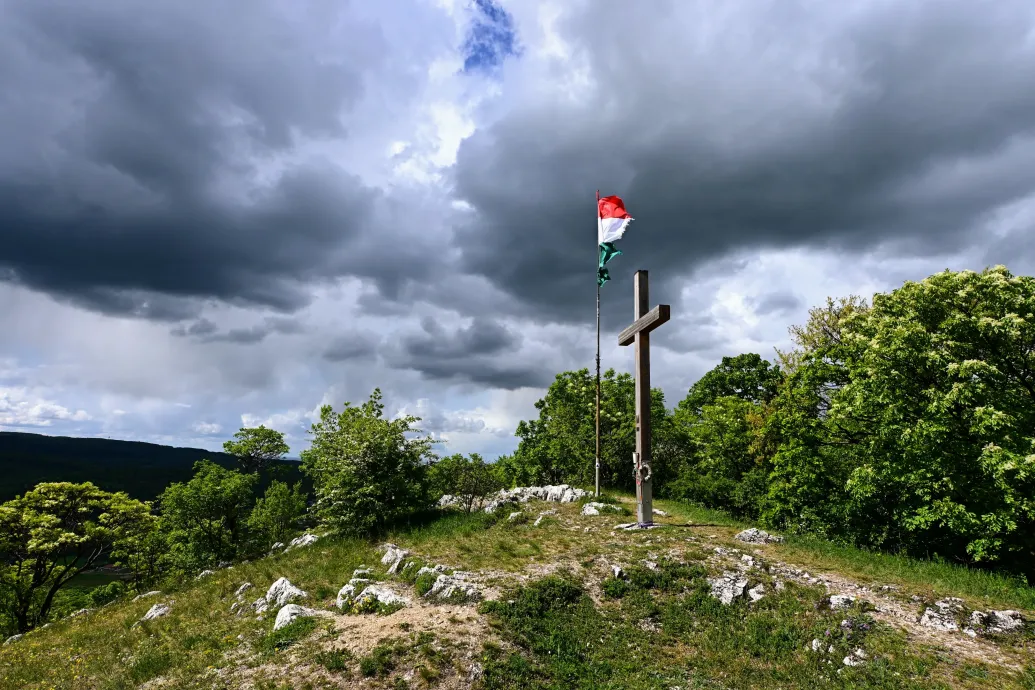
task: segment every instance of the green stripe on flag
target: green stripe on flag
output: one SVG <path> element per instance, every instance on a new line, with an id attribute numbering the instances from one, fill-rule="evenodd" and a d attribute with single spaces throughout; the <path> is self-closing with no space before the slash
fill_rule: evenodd
<path id="1" fill-rule="evenodd" d="M 609 274 L 605 266 L 613 257 L 622 254 L 621 250 L 617 249 L 613 243 L 609 242 L 599 244 L 599 257 L 597 277 L 598 283 L 600 287 L 610 279 Z"/>

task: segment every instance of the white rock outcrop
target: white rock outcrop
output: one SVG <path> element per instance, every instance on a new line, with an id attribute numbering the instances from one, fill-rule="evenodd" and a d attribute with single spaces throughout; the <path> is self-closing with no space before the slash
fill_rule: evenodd
<path id="1" fill-rule="evenodd" d="M 336 603 L 339 609 L 344 608 L 352 603 L 357 597 L 358 593 L 362 591 L 366 586 L 372 583 L 372 580 L 364 577 L 353 577 L 350 581 L 341 588 L 337 594 Z"/>
<path id="2" fill-rule="evenodd" d="M 466 602 L 477 601 L 482 598 L 482 593 L 474 584 L 467 582 L 462 573 L 455 573 L 452 575 L 440 574 L 430 590 L 424 595 L 426 599 L 457 602 Z"/>
<path id="3" fill-rule="evenodd" d="M 752 602 L 756 602 L 764 598 L 766 594 L 764 585 L 760 584 L 752 588 L 747 592 L 748 596 Z"/>
<path id="4" fill-rule="evenodd" d="M 971 613 L 969 630 L 975 633 L 994 634 L 1006 634 L 1022 630 L 1026 621 L 1021 612 L 1010 610 L 994 611 L 975 611 Z"/>
<path id="5" fill-rule="evenodd" d="M 959 622 L 966 608 L 962 599 L 950 597 L 935 602 L 933 607 L 926 608 L 919 621 L 920 625 L 944 631 L 952 631 L 959 630 Z"/>
<path id="6" fill-rule="evenodd" d="M 310 533 L 306 533 L 290 541 L 285 549 L 285 551 L 300 547 L 308 546 L 318 541 L 319 537 L 316 535 Z"/>
<path id="7" fill-rule="evenodd" d="M 732 572 L 725 572 L 721 577 L 707 579 L 711 587 L 710 592 L 711 596 L 717 599 L 724 605 L 730 605 L 734 600 L 743 596 L 748 583 L 747 579 L 740 576 L 740 574 Z"/>
<path id="8" fill-rule="evenodd" d="M 154 604 L 140 620 L 140 622 L 150 621 L 165 616 L 171 611 L 171 604 Z"/>
<path id="9" fill-rule="evenodd" d="M 394 544 L 386 543 L 377 548 L 383 555 L 381 561 L 382 565 L 387 566 L 387 573 L 392 574 L 397 572 L 404 559 L 409 556 L 409 551 L 401 548 Z"/>
<path id="10" fill-rule="evenodd" d="M 214 570 L 206 569 L 199 573 L 195 578 L 196 580 L 200 580 L 204 578 L 214 574 Z"/>
<path id="11" fill-rule="evenodd" d="M 155 590 L 151 591 L 137 595 L 132 601 L 138 601 L 142 599 L 147 598 L 161 594 L 161 591 Z"/>
<path id="12" fill-rule="evenodd" d="M 242 597 L 244 593 L 253 587 L 252 583 L 248 582 L 244 582 L 235 592 L 234 597 L 238 599 Z"/>
<path id="13" fill-rule="evenodd" d="M 411 603 L 408 598 L 397 593 L 382 584 L 360 582 L 358 578 L 354 578 L 339 591 L 336 604 L 341 609 L 345 609 L 355 604 L 361 605 L 375 601 L 386 606 L 407 606 Z"/>
<path id="14" fill-rule="evenodd" d="M 5 640 L 4 644 L 5 646 L 13 643 L 23 638 L 24 635 L 20 634 L 16 634 L 9 637 Z"/>
<path id="15" fill-rule="evenodd" d="M 839 594 L 840 595 L 831 595 L 829 598 L 830 607 L 834 610 L 842 610 L 851 608 L 854 604 L 856 600 L 855 596 Z"/>
<path id="16" fill-rule="evenodd" d="M 762 530 L 755 528 L 750 528 L 737 534 L 734 538 L 742 542 L 758 544 L 779 543 L 784 541 L 783 537 L 771 534 Z"/>
<path id="17" fill-rule="evenodd" d="M 287 604 L 278 611 L 274 624 L 273 629 L 275 631 L 280 629 L 300 618 L 325 615 L 324 612 L 294 604 Z"/>
<path id="18" fill-rule="evenodd" d="M 483 510 L 490 513 L 509 503 L 525 503 L 531 500 L 538 500 L 551 502 L 566 503 L 574 502 L 590 495 L 590 492 L 566 484 L 545 486 L 521 487 L 501 490 L 487 501 Z"/>
<path id="19" fill-rule="evenodd" d="M 272 584 L 265 594 L 253 603 L 252 607 L 256 613 L 261 614 L 273 607 L 281 607 L 294 600 L 308 598 L 308 594 L 294 585 L 286 577 L 281 577 Z"/>
<path id="20" fill-rule="evenodd" d="M 621 509 L 617 506 L 598 502 L 590 502 L 585 504 L 584 503 L 581 513 L 583 515 L 587 515 L 594 516 L 606 513 L 620 513 Z"/>

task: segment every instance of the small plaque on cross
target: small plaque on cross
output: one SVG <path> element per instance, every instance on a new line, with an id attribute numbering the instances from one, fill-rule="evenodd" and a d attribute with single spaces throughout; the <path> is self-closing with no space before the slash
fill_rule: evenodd
<path id="1" fill-rule="evenodd" d="M 635 399 L 636 421 L 636 452 L 634 457 L 637 503 L 637 521 L 640 526 L 653 525 L 651 466 L 651 408 L 649 333 L 670 319 L 670 305 L 659 305 L 649 309 L 648 272 L 640 269 L 634 275 L 634 322 L 620 333 L 619 346 L 635 345 Z"/>

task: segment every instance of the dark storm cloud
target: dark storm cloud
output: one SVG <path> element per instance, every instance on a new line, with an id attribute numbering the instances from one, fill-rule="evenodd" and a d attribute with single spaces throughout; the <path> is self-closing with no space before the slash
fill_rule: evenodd
<path id="1" fill-rule="evenodd" d="M 84 3 L 67 0 L 5 3 L 0 28 L 0 82 L 14 98 L 0 99 L 0 131 L 5 132 L 0 158 L 0 263 L 4 278 L 99 311 L 162 320 L 181 320 L 198 316 L 197 297 L 291 312 L 309 303 L 307 283 L 349 272 L 374 278 L 391 295 L 403 279 L 422 276 L 422 251 L 411 244 L 389 250 L 370 241 L 371 229 L 382 223 L 398 228 L 399 209 L 334 165 L 290 165 L 271 186 L 253 183 L 302 137 L 346 136 L 342 120 L 362 95 L 363 69 L 382 58 L 385 50 L 377 30 L 352 24 L 346 45 L 312 18 L 313 7 L 265 3 L 149 2 L 145 11 L 127 0 Z M 263 337 L 257 330 L 230 334 L 227 339 L 250 342 Z"/>
<path id="2" fill-rule="evenodd" d="M 323 352 L 323 358 L 328 361 L 336 363 L 369 357 L 377 352 L 377 345 L 368 338 L 360 334 L 337 337 Z"/>
<path id="3" fill-rule="evenodd" d="M 606 314 L 619 319 L 631 297 L 628 278 L 637 267 L 651 269 L 653 303 L 670 298 L 668 281 L 730 252 L 752 248 L 807 246 L 860 252 L 892 239 L 914 238 L 912 250 L 933 255 L 976 240 L 974 230 L 991 210 L 1031 193 L 1035 186 L 1035 158 L 1024 153 L 1035 130 L 1035 54 L 1032 4 L 1018 0 L 979 6 L 968 2 L 878 3 L 852 8 L 842 4 L 733 3 L 720 16 L 696 17 L 693 3 L 658 3 L 647 14 L 637 5 L 613 0 L 570 12 L 558 25 L 574 55 L 586 57 L 596 91 L 561 101 L 550 97 L 524 102 L 462 143 L 455 172 L 457 195 L 473 205 L 475 218 L 457 231 L 466 269 L 484 275 L 552 320 L 591 322 L 592 285 L 587 264 L 594 231 L 591 199 L 595 188 L 622 195 L 636 220 L 620 245 L 625 254 L 612 262 L 614 282 L 604 287 Z M 622 26 L 624 50 L 598 38 L 616 25 Z M 725 32 L 723 21 L 738 25 Z"/>
<path id="4" fill-rule="evenodd" d="M 386 361 L 392 368 L 415 370 L 428 379 L 485 384 L 506 389 L 514 389 L 526 386 L 542 385 L 545 380 L 541 363 L 523 361 L 519 354 L 521 338 L 501 324 L 488 318 L 476 317 L 469 326 L 458 329 L 447 329 L 433 319 L 425 318 L 421 324 L 422 332 L 405 335 L 393 346 L 387 349 Z"/>

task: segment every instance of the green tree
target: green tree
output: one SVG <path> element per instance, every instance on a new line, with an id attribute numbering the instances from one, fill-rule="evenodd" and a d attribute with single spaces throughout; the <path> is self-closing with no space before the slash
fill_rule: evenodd
<path id="1" fill-rule="evenodd" d="M 431 464 L 429 468 L 429 481 L 435 495 L 439 496 L 447 494 L 457 497 L 462 507 L 470 513 L 479 502 L 502 488 L 502 483 L 497 473 L 491 465 L 485 462 L 479 454 L 474 453 L 465 458 L 462 454 L 450 455 Z"/>
<path id="2" fill-rule="evenodd" d="M 753 403 L 767 403 L 774 398 L 782 379 L 782 375 L 777 365 L 772 365 L 755 353 L 746 353 L 732 357 L 723 357 L 720 364 L 706 373 L 689 389 L 688 394 L 678 405 L 677 410 L 685 414 L 700 415 L 705 406 L 713 404 L 721 397 L 733 397 Z"/>
<path id="3" fill-rule="evenodd" d="M 177 569 L 190 572 L 215 565 L 221 561 L 232 561 L 243 552 L 246 543 L 248 518 L 253 505 L 253 492 L 259 476 L 226 469 L 209 461 L 201 461 L 195 464 L 195 475 L 189 482 L 171 484 L 159 498 L 162 526 L 167 535 L 171 557 Z"/>
<path id="4" fill-rule="evenodd" d="M 249 517 L 248 523 L 251 536 L 260 551 L 265 552 L 275 543 L 287 541 L 297 529 L 306 511 L 306 496 L 300 482 L 291 487 L 285 482 L 274 480 L 267 489 L 263 497 L 258 499 Z"/>
<path id="5" fill-rule="evenodd" d="M 801 357 L 790 391 L 797 396 L 782 414 L 785 442 L 770 491 L 770 519 L 789 521 L 804 504 L 828 502 L 818 518 L 842 530 L 857 543 L 921 553 L 933 552 L 964 561 L 997 563 L 1035 576 L 1035 385 L 1035 278 L 1014 276 L 1001 266 L 980 272 L 943 272 L 874 298 L 872 306 L 841 319 L 838 333 Z M 834 484 L 826 497 L 808 496 L 810 482 L 824 476 Z"/>
<path id="6" fill-rule="evenodd" d="M 434 457 L 431 452 L 432 439 L 424 436 L 413 426 L 420 418 L 408 416 L 393 420 L 385 419 L 381 391 L 375 388 L 367 402 L 357 407 L 346 401 L 342 412 L 336 414 L 330 405 L 323 405 L 319 422 L 314 423 L 310 431 L 312 446 L 301 454 L 303 471 L 312 479 L 317 500 L 316 513 L 331 525 L 343 531 L 358 533 L 373 532 L 431 506 L 426 464 Z"/>
<path id="7" fill-rule="evenodd" d="M 5 557 L 0 573 L 0 600 L 8 603 L 17 632 L 24 633 L 46 620 L 58 591 L 77 575 L 107 556 L 117 547 L 136 540 L 151 519 L 148 506 L 121 493 L 107 493 L 90 483 L 42 483 L 21 496 L 0 505 L 0 551 Z"/>
<path id="8" fill-rule="evenodd" d="M 593 485 L 595 470 L 595 381 L 588 369 L 559 373 L 543 398 L 537 401 L 538 419 L 519 422 L 516 433 L 520 440 L 516 452 L 504 465 L 508 479 L 520 477 L 520 483 L 533 483 Z M 632 454 L 635 449 L 635 389 L 633 376 L 608 369 L 601 377 L 601 485 L 629 490 L 633 488 Z M 656 487 L 663 482 L 672 461 L 670 449 L 676 447 L 670 435 L 669 415 L 661 389 L 652 389 L 652 446 L 655 451 L 652 470 Z"/>
<path id="9" fill-rule="evenodd" d="M 234 439 L 225 442 L 223 446 L 225 452 L 236 457 L 246 473 L 258 473 L 268 468 L 286 455 L 290 449 L 285 441 L 283 433 L 261 425 L 254 428 L 242 428 L 234 435 Z"/>

